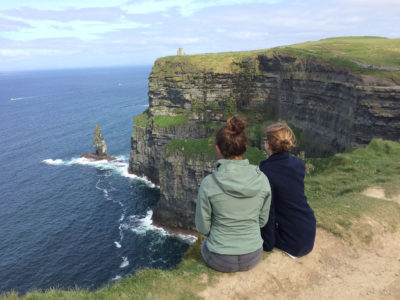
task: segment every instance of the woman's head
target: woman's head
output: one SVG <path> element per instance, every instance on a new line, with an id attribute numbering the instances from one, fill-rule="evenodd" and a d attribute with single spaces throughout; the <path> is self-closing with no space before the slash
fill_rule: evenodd
<path id="1" fill-rule="evenodd" d="M 221 154 L 224 158 L 230 159 L 242 156 L 246 152 L 247 142 L 248 142 L 244 131 L 247 125 L 246 121 L 236 116 L 234 116 L 227 120 L 227 124 L 218 130 L 216 137 L 216 144 L 218 147 Z"/>
<path id="2" fill-rule="evenodd" d="M 266 150 L 270 150 L 273 153 L 284 152 L 289 151 L 295 144 L 295 136 L 293 132 L 289 126 L 284 122 L 278 122 L 272 124 L 267 127 L 266 134 L 266 142 L 269 148 Z"/>

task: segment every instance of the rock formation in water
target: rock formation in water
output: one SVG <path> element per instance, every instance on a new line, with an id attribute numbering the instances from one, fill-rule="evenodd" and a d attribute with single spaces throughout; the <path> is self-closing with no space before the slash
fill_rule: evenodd
<path id="1" fill-rule="evenodd" d="M 95 153 L 84 154 L 80 156 L 82 157 L 97 160 L 115 160 L 116 158 L 108 156 L 106 143 L 101 132 L 100 128 L 96 123 L 94 133 L 93 146 L 95 150 Z"/>
<path id="2" fill-rule="evenodd" d="M 374 137 L 395 140 L 400 139 L 400 99 L 399 70 L 372 70 L 334 58 L 327 59 L 284 48 L 252 52 L 228 53 L 160 58 L 155 62 L 149 80 L 149 109 L 135 117 L 132 139 L 129 171 L 140 176 L 144 175 L 160 186 L 160 198 L 153 216 L 155 223 L 175 228 L 194 229 L 194 214 L 197 191 L 202 178 L 212 171 L 214 162 L 218 157 L 214 148 L 213 134 L 232 114 L 238 114 L 246 118 L 249 124 L 247 132 L 251 142 L 247 155 L 255 165 L 266 156 L 262 148 L 263 129 L 273 120 L 284 119 L 294 128 L 299 144 L 297 151 L 305 151 L 306 156 L 327 156 L 343 150 L 364 146 Z"/>

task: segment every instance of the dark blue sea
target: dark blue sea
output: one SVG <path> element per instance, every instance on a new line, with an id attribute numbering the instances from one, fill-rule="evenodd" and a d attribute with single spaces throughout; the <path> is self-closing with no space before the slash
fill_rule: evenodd
<path id="1" fill-rule="evenodd" d="M 188 239 L 169 234 L 151 225 L 152 210 L 159 198 L 159 189 L 150 182 L 127 173 L 130 148 L 130 138 L 133 128 L 133 117 L 146 109 L 148 105 L 147 90 L 150 67 L 141 67 L 0 73 L 0 293 L 13 290 L 22 293 L 34 289 L 43 290 L 51 287 L 64 288 L 82 287 L 94 289 L 117 280 L 142 268 L 150 267 L 166 269 L 175 266 L 189 246 Z M 80 158 L 80 154 L 93 152 L 92 142 L 95 124 L 99 125 L 108 147 L 109 155 L 117 157 L 117 162 L 94 162 Z"/>

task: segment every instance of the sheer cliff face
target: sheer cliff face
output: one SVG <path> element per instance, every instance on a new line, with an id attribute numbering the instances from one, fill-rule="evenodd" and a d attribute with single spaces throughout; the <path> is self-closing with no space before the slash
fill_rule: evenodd
<path id="1" fill-rule="evenodd" d="M 271 120 L 283 119 L 293 126 L 299 139 L 300 147 L 308 156 L 332 154 L 336 152 L 365 145 L 374 137 L 380 137 L 386 139 L 400 139 L 400 87 L 390 80 L 357 73 L 344 66 L 335 65 L 312 58 L 299 58 L 294 56 L 270 53 L 243 59 L 238 62 L 231 62 L 225 70 L 215 72 L 206 69 L 206 65 L 197 67 L 185 61 L 185 57 L 178 59 L 160 59 L 154 65 L 149 84 L 149 110 L 135 119 L 135 128 L 132 137 L 132 145 L 130 161 L 130 172 L 140 175 L 144 175 L 154 182 L 160 185 L 161 197 L 154 214 L 155 221 L 166 226 L 188 229 L 194 229 L 194 212 L 197 190 L 202 178 L 213 170 L 214 154 L 204 155 L 203 148 L 191 149 L 190 140 L 201 140 L 212 136 L 215 130 L 231 115 L 239 114 L 245 117 L 250 124 L 248 135 L 253 146 L 262 147 L 262 130 Z M 177 147 L 175 141 L 186 141 L 186 146 Z"/>

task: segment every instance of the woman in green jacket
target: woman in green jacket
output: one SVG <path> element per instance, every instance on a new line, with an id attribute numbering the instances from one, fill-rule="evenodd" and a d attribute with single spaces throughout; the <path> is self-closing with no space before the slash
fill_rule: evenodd
<path id="1" fill-rule="evenodd" d="M 245 121 L 235 116 L 227 120 L 227 125 L 219 129 L 216 136 L 216 149 L 223 158 L 217 161 L 216 168 L 213 173 L 204 178 L 198 192 L 195 221 L 196 227 L 199 232 L 207 236 L 202 245 L 202 255 L 207 265 L 218 271 L 227 272 L 246 271 L 258 264 L 262 257 L 263 250 L 262 246 L 263 242 L 260 233 L 260 228 L 264 226 L 268 220 L 271 197 L 271 193 L 268 179 L 258 167 L 250 164 L 248 160 L 243 158 L 247 145 L 247 140 L 244 131 L 247 125 Z"/>

